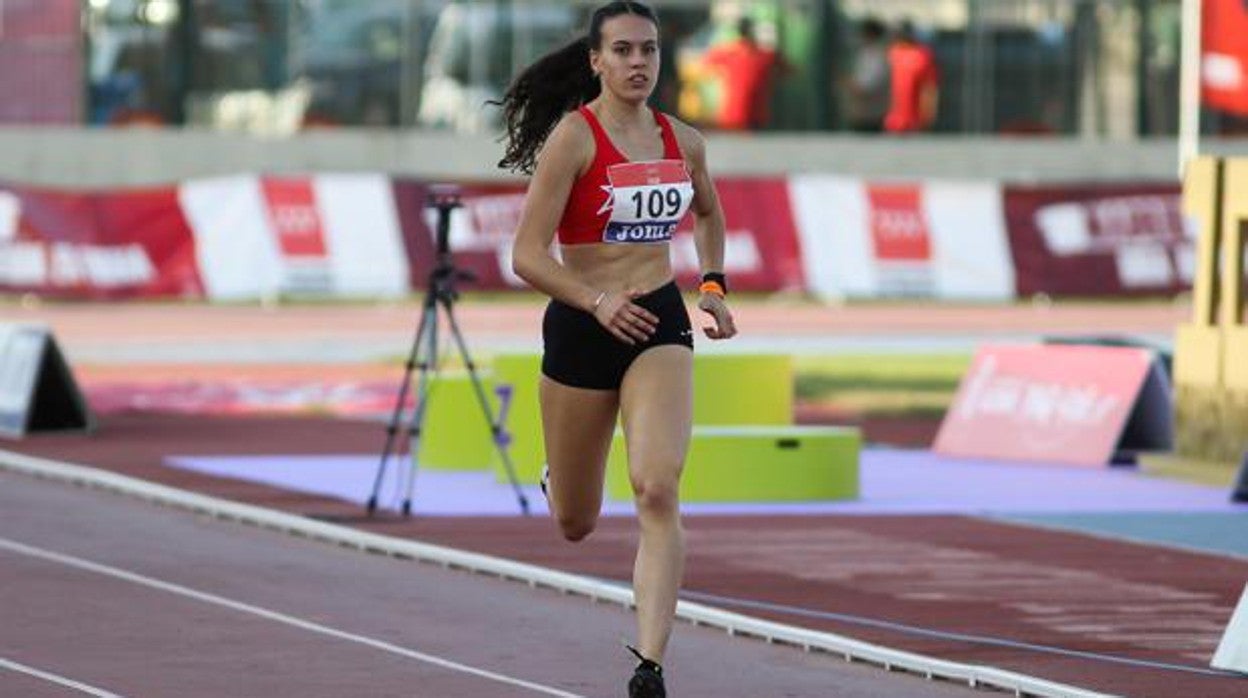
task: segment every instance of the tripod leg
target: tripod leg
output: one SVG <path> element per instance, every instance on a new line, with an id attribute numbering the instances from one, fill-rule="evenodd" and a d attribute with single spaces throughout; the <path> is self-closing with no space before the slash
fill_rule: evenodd
<path id="1" fill-rule="evenodd" d="M 441 301 L 447 315 L 451 331 L 470 377 L 471 383 L 484 416 L 490 427 L 495 447 L 499 454 L 523 514 L 527 516 L 529 512 L 529 504 L 520 486 L 503 436 L 501 422 L 496 420 L 459 327 L 455 319 L 450 298 L 442 297 Z"/>
<path id="2" fill-rule="evenodd" d="M 437 372 L 437 344 L 438 326 L 436 304 L 431 302 L 426 311 L 426 316 L 421 322 L 427 327 L 425 352 L 420 366 L 421 371 L 416 394 L 417 401 L 411 422 L 407 428 L 410 436 L 409 457 L 410 461 L 406 485 L 405 497 L 402 504 L 402 514 L 409 517 L 420 454 L 420 446 L 426 409 L 429 403 L 429 386 L 431 372 Z"/>
<path id="3" fill-rule="evenodd" d="M 367 511 L 370 516 L 376 511 L 380 491 L 389 460 L 393 452 L 394 444 L 401 422 L 414 368 L 417 363 L 423 338 L 431 315 L 436 318 L 436 313 L 429 313 L 430 307 L 435 309 L 433 296 L 431 295 L 425 300 L 420 322 L 406 363 L 402 381 L 391 418 L 387 426 L 387 436 L 378 467 L 370 497 L 367 504 Z"/>

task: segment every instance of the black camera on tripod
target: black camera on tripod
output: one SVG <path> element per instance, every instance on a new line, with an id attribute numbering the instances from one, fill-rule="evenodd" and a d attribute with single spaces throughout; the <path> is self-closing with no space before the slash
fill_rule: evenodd
<path id="1" fill-rule="evenodd" d="M 451 214 L 454 210 L 463 207 L 459 188 L 443 186 L 433 186 L 430 191 L 428 198 L 428 207 L 437 210 L 437 223 L 435 227 L 435 248 L 439 257 L 449 254 L 449 237 Z"/>
<path id="2" fill-rule="evenodd" d="M 454 210 L 463 206 L 459 189 L 455 186 L 432 186 L 428 198 L 428 207 L 437 211 L 437 216 L 434 228 L 434 238 L 436 258 L 435 266 L 431 271 L 429 280 L 430 286 L 439 294 L 445 294 L 452 299 L 458 299 L 458 293 L 453 284 L 458 281 L 473 282 L 478 278 L 471 271 L 455 268 L 449 242 L 452 214 Z"/>

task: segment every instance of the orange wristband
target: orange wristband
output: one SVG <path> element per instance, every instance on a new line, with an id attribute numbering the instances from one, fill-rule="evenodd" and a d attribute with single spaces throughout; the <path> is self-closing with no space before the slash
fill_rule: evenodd
<path id="1" fill-rule="evenodd" d="M 700 293 L 710 293 L 718 296 L 722 298 L 725 296 L 725 292 L 721 284 L 715 281 L 705 281 L 700 284 L 699 289 Z"/>

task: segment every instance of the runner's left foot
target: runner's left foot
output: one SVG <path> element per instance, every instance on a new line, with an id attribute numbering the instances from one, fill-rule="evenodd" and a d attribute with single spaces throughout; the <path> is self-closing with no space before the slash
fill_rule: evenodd
<path id="1" fill-rule="evenodd" d="M 640 660 L 628 685 L 629 698 L 666 698 L 666 691 L 661 666 L 657 663 L 644 657 L 633 647 L 627 648 Z"/>

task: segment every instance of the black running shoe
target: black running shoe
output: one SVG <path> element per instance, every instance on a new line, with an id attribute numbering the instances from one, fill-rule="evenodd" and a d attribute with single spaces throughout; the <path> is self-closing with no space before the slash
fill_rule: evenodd
<path id="1" fill-rule="evenodd" d="M 666 692 L 662 672 L 662 667 L 657 663 L 643 657 L 635 648 L 627 648 L 640 660 L 628 685 L 629 698 L 666 698 Z"/>

